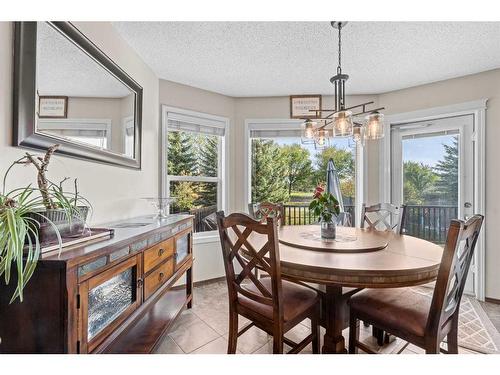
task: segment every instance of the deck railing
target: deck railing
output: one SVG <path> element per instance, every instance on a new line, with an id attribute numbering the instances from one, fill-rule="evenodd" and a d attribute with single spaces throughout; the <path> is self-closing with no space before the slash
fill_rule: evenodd
<path id="1" fill-rule="evenodd" d="M 196 209 L 192 209 L 188 212 L 192 215 L 194 215 L 194 232 L 201 232 L 214 229 L 210 227 L 210 223 L 205 223 L 204 219 L 211 214 L 217 212 L 217 205 L 210 206 Z"/>
<path id="2" fill-rule="evenodd" d="M 206 220 L 207 216 L 217 212 L 217 205 L 210 206 L 201 208 L 195 208 L 188 210 L 190 211 L 176 209 L 175 207 L 171 207 L 170 214 L 176 214 L 181 213 L 194 215 L 194 229 L 193 227 L 195 233 L 200 232 L 208 231 L 216 229 L 215 220 L 211 221 Z"/>
<path id="3" fill-rule="evenodd" d="M 445 206 L 429 205 L 425 206 L 411 205 L 407 205 L 404 223 L 404 233 L 440 244 L 445 243 L 450 220 L 458 217 L 458 211 L 457 206 Z M 308 205 L 302 204 L 285 204 L 283 207 L 284 212 L 283 225 L 305 225 L 317 223 L 320 219 L 309 211 Z M 194 228 L 195 232 L 201 232 L 209 230 L 214 230 L 203 220 L 209 215 L 217 211 L 216 205 L 204 208 L 190 210 L 189 213 L 195 216 L 194 221 Z M 352 205 L 348 205 L 344 206 L 345 212 L 350 213 L 352 218 L 352 224 L 356 226 L 355 207 Z"/>
<path id="4" fill-rule="evenodd" d="M 284 212 L 284 216 L 283 225 L 305 225 L 317 223 L 319 221 L 319 217 L 312 214 L 309 210 L 308 205 L 299 204 L 297 205 L 283 205 Z M 355 225 L 355 210 L 353 205 L 344 205 L 344 211 L 350 213 L 352 218 L 352 224 Z"/>
<path id="5" fill-rule="evenodd" d="M 404 224 L 404 232 L 407 234 L 441 244 L 445 243 L 450 220 L 458 217 L 458 211 L 457 206 L 445 206 L 429 205 L 425 206 L 411 205 L 407 205 L 406 210 Z M 307 205 L 284 205 L 284 225 L 304 225 L 316 223 L 319 218 L 310 212 Z M 345 206 L 345 211 L 351 214 L 353 225 L 356 225 L 355 209 L 353 205 Z"/>
<path id="6" fill-rule="evenodd" d="M 457 206 L 428 205 L 424 206 L 414 205 L 407 205 L 406 208 L 405 218 L 403 226 L 406 234 L 424 239 L 441 244 L 445 243 L 448 229 L 451 219 L 458 218 L 458 210 Z"/>

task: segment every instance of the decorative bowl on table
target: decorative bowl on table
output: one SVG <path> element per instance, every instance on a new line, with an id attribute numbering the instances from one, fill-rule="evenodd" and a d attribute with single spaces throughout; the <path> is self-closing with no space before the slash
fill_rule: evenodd
<path id="1" fill-rule="evenodd" d="M 143 199 L 150 203 L 153 207 L 155 207 L 158 213 L 157 214 L 156 218 L 160 219 L 168 217 L 169 211 L 169 206 L 176 201 L 177 197 L 165 197 L 167 198 L 159 197 L 148 197 L 144 198 L 141 199 Z"/>

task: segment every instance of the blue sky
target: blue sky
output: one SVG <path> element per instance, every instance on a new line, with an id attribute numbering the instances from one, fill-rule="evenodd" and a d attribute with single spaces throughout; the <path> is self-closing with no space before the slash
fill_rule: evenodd
<path id="1" fill-rule="evenodd" d="M 436 136 L 403 140 L 403 161 L 415 161 L 433 167 L 436 165 L 439 160 L 443 159 L 444 153 L 444 149 L 443 144 L 452 145 L 455 135 L 444 135 L 440 136 Z"/>

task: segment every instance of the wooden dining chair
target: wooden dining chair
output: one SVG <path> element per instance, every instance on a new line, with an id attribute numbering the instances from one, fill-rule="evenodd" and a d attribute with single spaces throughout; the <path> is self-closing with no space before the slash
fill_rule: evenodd
<path id="1" fill-rule="evenodd" d="M 452 220 L 449 229 L 433 294 L 432 300 L 410 288 L 372 289 L 366 289 L 350 298 L 350 320 L 349 353 L 356 353 L 358 347 L 367 352 L 373 352 L 359 341 L 359 320 L 365 321 L 408 342 L 425 349 L 426 353 L 440 353 L 440 343 L 447 337 L 447 353 L 458 353 L 458 340 L 457 336 L 460 304 L 469 268 L 474 254 L 474 250 L 483 220 L 483 215 L 475 215 L 466 222 L 459 220 Z"/>
<path id="2" fill-rule="evenodd" d="M 234 213 L 226 217 L 221 210 L 217 215 L 217 221 L 222 246 L 222 250 L 229 296 L 229 329 L 228 354 L 236 353 L 237 341 L 238 337 L 254 325 L 273 336 L 273 353 L 283 353 L 284 342 L 293 348 L 288 353 L 298 353 L 311 342 L 313 353 L 319 353 L 319 321 L 320 307 L 318 294 L 310 289 L 282 279 L 280 261 L 276 220 L 270 216 L 265 223 L 261 223 L 244 214 Z M 298 344 L 285 337 L 285 333 L 307 318 L 311 321 L 311 333 Z M 251 271 L 255 268 L 261 268 L 270 276 L 262 279 L 257 279 Z M 238 318 L 239 314 L 252 321 L 238 332 Z M 262 236 L 266 239 L 264 245 L 258 249 L 252 245 L 256 236 Z M 241 267 L 241 271 L 237 273 L 235 264 Z"/>
<path id="3" fill-rule="evenodd" d="M 388 203 L 381 203 L 370 206 L 362 205 L 360 228 L 367 228 L 377 230 L 385 230 L 394 231 L 397 233 L 402 234 L 404 230 L 404 222 L 406 209 L 405 205 L 398 206 Z M 379 346 L 390 342 L 390 336 L 382 330 L 374 326 L 372 328 L 372 334 L 376 339 Z M 370 325 L 366 322 L 363 323 L 367 327 Z"/>
<path id="4" fill-rule="evenodd" d="M 362 205 L 360 227 L 363 228 L 367 227 L 368 228 L 378 230 L 395 230 L 397 233 L 402 234 L 404 229 L 404 222 L 406 210 L 405 205 L 398 206 L 388 203 L 381 203 L 370 206 Z"/>
<path id="5" fill-rule="evenodd" d="M 249 204 L 249 210 L 250 214 L 253 218 L 262 222 L 266 221 L 267 217 L 274 217 L 277 221 L 278 225 L 283 225 L 284 215 L 284 209 L 282 204 L 278 204 L 269 202 L 262 202 L 255 204 Z"/>

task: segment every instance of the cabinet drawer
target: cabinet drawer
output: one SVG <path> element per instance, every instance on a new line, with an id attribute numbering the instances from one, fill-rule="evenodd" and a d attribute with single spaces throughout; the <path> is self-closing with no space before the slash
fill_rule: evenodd
<path id="1" fill-rule="evenodd" d="M 152 273 L 145 277 L 144 284 L 144 299 L 147 299 L 152 294 L 165 282 L 173 275 L 174 271 L 174 259 L 170 258 L 169 260 L 162 264 L 155 270 Z"/>
<path id="2" fill-rule="evenodd" d="M 170 238 L 148 249 L 144 252 L 144 273 L 147 273 L 165 260 L 172 256 L 174 252 L 174 238 Z"/>

